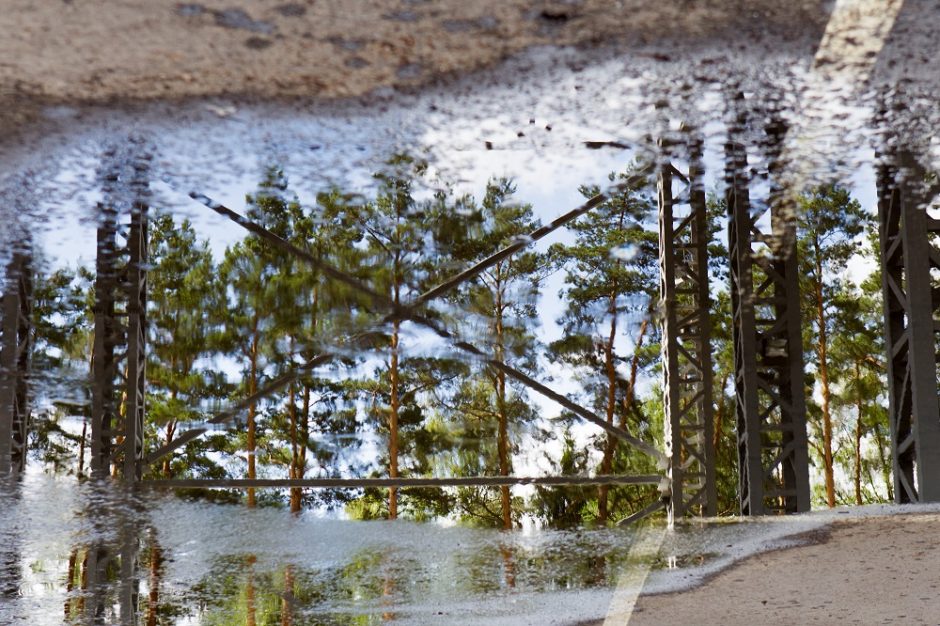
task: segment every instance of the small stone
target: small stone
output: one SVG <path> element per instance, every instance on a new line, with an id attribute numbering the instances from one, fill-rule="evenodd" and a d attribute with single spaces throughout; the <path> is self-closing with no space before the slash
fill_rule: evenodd
<path id="1" fill-rule="evenodd" d="M 267 22 L 252 19 L 245 11 L 238 9 L 228 9 L 214 12 L 216 25 L 227 28 L 240 29 L 258 33 L 269 34 L 274 31 L 273 25 Z"/>
<path id="2" fill-rule="evenodd" d="M 422 75 L 422 68 L 420 64 L 416 63 L 409 63 L 400 66 L 397 70 L 396 73 L 397 78 L 404 80 L 411 80 L 416 79 Z"/>
<path id="3" fill-rule="evenodd" d="M 418 14 L 412 11 L 398 11 L 382 15 L 382 18 L 387 20 L 405 22 L 411 23 L 419 21 L 421 18 Z"/>
<path id="4" fill-rule="evenodd" d="M 269 47 L 274 43 L 270 40 L 265 38 L 259 37 L 250 37 L 244 41 L 244 45 L 251 49 L 257 50 L 261 50 Z"/>
<path id="5" fill-rule="evenodd" d="M 283 16 L 288 17 L 301 17 L 305 15 L 307 11 L 306 7 L 297 3 L 286 3 L 275 8 L 276 11 Z"/>
<path id="6" fill-rule="evenodd" d="M 224 118 L 234 115 L 237 111 L 236 107 L 229 105 L 217 105 L 209 103 L 205 105 L 205 108 L 219 117 Z"/>
<path id="7" fill-rule="evenodd" d="M 361 69 L 371 64 L 367 60 L 358 56 L 350 57 L 344 61 L 344 66 L 354 69 Z"/>
<path id="8" fill-rule="evenodd" d="M 206 13 L 206 9 L 203 5 L 195 3 L 181 3 L 176 5 L 175 10 L 178 15 L 185 17 L 196 17 Z"/>

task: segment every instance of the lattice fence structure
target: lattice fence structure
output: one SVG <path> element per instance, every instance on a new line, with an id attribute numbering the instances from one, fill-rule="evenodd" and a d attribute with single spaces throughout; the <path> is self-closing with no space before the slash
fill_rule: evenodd
<path id="1" fill-rule="evenodd" d="M 601 194 L 404 304 L 394 304 L 352 276 L 326 264 L 223 205 L 197 193 L 191 196 L 261 239 L 364 295 L 386 316 L 368 328 L 352 329 L 346 343 L 351 346 L 385 323 L 407 320 L 453 342 L 454 347 L 484 361 L 659 463 L 665 474 L 579 477 L 551 476 L 426 477 L 353 479 L 155 480 L 147 484 L 166 487 L 363 487 L 638 484 L 659 485 L 665 496 L 637 513 L 642 516 L 666 505 L 672 518 L 716 513 L 708 247 L 710 235 L 703 179 L 702 141 L 691 139 L 677 156 L 664 151 L 659 167 L 647 167 L 612 191 L 657 183 L 658 193 L 666 435 L 665 453 L 508 364 L 497 360 L 424 315 L 424 307 L 498 262 L 563 227 L 606 201 L 611 195 Z M 725 173 L 730 265 L 741 512 L 750 515 L 808 510 L 810 502 L 797 259 L 792 217 L 779 213 L 779 150 L 786 127 L 765 115 L 758 126 L 739 111 L 729 128 Z M 136 484 L 146 468 L 214 427 L 231 421 L 250 404 L 287 386 L 290 382 L 332 361 L 335 355 L 324 352 L 144 457 L 144 397 L 146 389 L 146 290 L 150 157 L 145 143 L 135 140 L 105 153 L 100 173 L 104 194 L 99 213 L 92 393 L 92 469 L 97 476 L 115 473 Z M 890 407 L 897 501 L 940 501 L 940 399 L 937 392 L 938 283 L 940 252 L 933 238 L 940 233 L 940 222 L 922 210 L 930 191 L 922 182 L 926 175 L 909 153 L 897 152 L 883 158 L 878 181 Z M 4 286 L 0 365 L 0 469 L 5 473 L 23 467 L 28 423 L 32 272 L 28 248 L 18 248 L 11 257 Z M 764 183 L 754 180 L 747 145 L 763 150 Z"/>
<path id="2" fill-rule="evenodd" d="M 910 152 L 897 151 L 883 156 L 878 177 L 878 209 L 884 307 L 887 374 L 895 500 L 900 503 L 940 501 L 940 401 L 938 397 L 938 368 L 937 334 L 940 329 L 940 289 L 937 285 L 940 268 L 940 220 L 929 215 L 925 209 L 931 194 L 925 170 Z"/>
<path id="3" fill-rule="evenodd" d="M 120 468 L 125 478 L 135 480 L 141 476 L 145 409 L 146 369 L 146 298 L 148 185 L 150 155 L 141 141 L 134 139 L 125 147 L 108 150 L 104 155 L 101 174 L 104 197 L 98 210 L 97 250 L 94 311 L 95 327 L 92 363 L 91 464 L 93 475 L 109 474 L 112 466 Z"/>
<path id="4" fill-rule="evenodd" d="M 33 281 L 32 274 L 32 258 L 27 244 L 14 250 L 6 272 L 2 303 L 3 320 L 0 341 L 0 475 L 8 473 L 12 470 L 22 471 L 25 466 L 30 414 L 30 393 L 29 386 L 32 328 L 31 314 Z"/>
<path id="5" fill-rule="evenodd" d="M 683 174 L 668 160 L 660 166 L 657 178 L 659 216 L 660 290 L 663 321 L 662 352 L 666 455 L 669 459 L 667 474 L 671 488 L 669 514 L 673 518 L 692 514 L 715 516 L 717 502 L 715 476 L 713 377 L 711 356 L 710 291 L 708 256 L 710 236 L 703 177 L 702 144 L 701 139 L 693 138 L 687 147 L 689 163 L 687 173 Z M 683 188 L 678 194 L 674 193 L 675 182 Z"/>
<path id="6" fill-rule="evenodd" d="M 424 315 L 424 307 L 496 264 L 570 223 L 607 200 L 608 195 L 601 194 L 484 259 L 404 304 L 396 304 L 350 275 L 316 258 L 245 217 L 204 195 L 192 193 L 191 197 L 242 227 L 272 246 L 310 265 L 332 280 L 339 281 L 368 298 L 376 310 L 385 311 L 385 317 L 373 327 L 350 330 L 347 344 L 354 346 L 360 338 L 369 338 L 370 331 L 392 322 L 406 320 L 451 342 L 459 350 L 483 361 L 535 392 L 556 402 L 579 417 L 603 429 L 608 435 L 663 464 L 666 458 L 657 447 L 636 437 L 507 363 L 496 359 L 465 339 L 455 336 L 447 329 Z M 233 479 L 229 480 L 173 479 L 148 480 L 146 484 L 168 487 L 229 487 L 233 488 L 286 487 L 330 488 L 448 486 L 504 486 L 526 484 L 549 486 L 566 485 L 662 485 L 662 474 L 642 475 L 548 476 L 426 477 L 273 479 Z M 142 463 L 152 464 L 206 432 L 210 426 L 230 422 L 250 404 L 287 386 L 291 381 L 333 360 L 334 354 L 322 353 L 291 372 L 276 379 L 255 393 L 208 420 L 207 425 L 182 432 L 177 438 L 146 456 Z M 652 168 L 647 168 L 618 185 L 617 189 L 629 189 L 647 181 L 652 174 Z M 656 500 L 635 514 L 640 517 L 662 508 L 663 502 Z"/>
<path id="7" fill-rule="evenodd" d="M 774 512 L 801 512 L 810 510 L 805 400 L 796 237 L 786 231 L 794 227 L 791 216 L 781 215 L 772 183 L 766 202 L 752 201 L 749 187 L 751 183 L 746 146 L 740 139 L 763 132 L 772 177 L 784 129 L 778 121 L 756 130 L 740 110 L 732 122 L 726 149 L 726 198 L 731 276 L 737 431 L 739 456 L 739 489 L 742 515 L 758 515 Z"/>

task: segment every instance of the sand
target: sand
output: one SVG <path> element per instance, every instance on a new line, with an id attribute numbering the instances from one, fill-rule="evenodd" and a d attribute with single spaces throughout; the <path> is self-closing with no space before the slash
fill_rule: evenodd
<path id="1" fill-rule="evenodd" d="M 743 624 L 760 625 L 785 624 L 940 624 L 940 514 L 915 514 L 851 519 L 834 523 L 827 532 L 817 533 L 817 542 L 805 546 L 757 554 L 718 574 L 696 589 L 679 593 L 639 596 L 630 626 L 652 624 Z"/>
<path id="2" fill-rule="evenodd" d="M 359 95 L 382 85 L 419 84 L 437 75 L 479 68 L 533 45 L 595 44 L 610 40 L 636 42 L 704 38 L 747 25 L 767 31 L 799 25 L 800 31 L 824 24 L 828 13 L 820 7 L 827 3 L 799 0 L 786 3 L 754 0 L 744 3 L 718 0 L 653 3 L 630 0 L 293 0 L 203 0 L 197 3 L 153 0 L 4 0 L 0 18 L 0 81 L 4 91 L 56 99 L 99 100 L 120 97 L 143 98 L 251 93 L 259 96 L 292 95 L 317 98 Z"/>
<path id="3" fill-rule="evenodd" d="M 489 66 L 529 47 L 543 45 L 595 45 L 613 42 L 637 47 L 649 42 L 712 40 L 723 33 L 782 32 L 791 40 L 820 30 L 827 20 L 826 2 L 797 0 L 783 4 L 769 0 L 751 0 L 744 4 L 722 0 L 690 0 L 672 3 L 652 3 L 635 0 L 206 0 L 197 3 L 163 0 L 4 0 L 0 16 L 0 120 L 21 125 L 36 119 L 35 110 L 42 105 L 211 97 L 336 99 L 359 96 L 380 88 L 411 88 Z"/>

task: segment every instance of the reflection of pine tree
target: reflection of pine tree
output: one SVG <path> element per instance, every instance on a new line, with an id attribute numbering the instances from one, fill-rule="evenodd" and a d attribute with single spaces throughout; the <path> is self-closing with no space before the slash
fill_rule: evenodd
<path id="1" fill-rule="evenodd" d="M 482 344 L 489 358 L 529 372 L 534 371 L 537 346 L 532 330 L 537 323 L 536 303 L 541 281 L 547 268 L 547 256 L 531 251 L 518 253 L 495 264 L 464 285 L 451 299 L 461 312 L 465 335 Z M 470 438 L 460 445 L 454 470 L 462 474 L 511 475 L 513 454 L 517 453 L 522 427 L 536 419 L 537 413 L 529 404 L 525 391 L 508 384 L 505 372 L 486 365 L 473 369 L 471 376 L 461 384 L 452 405 L 459 427 Z M 465 226 L 447 242 L 447 257 L 461 265 L 468 265 L 513 243 L 537 228 L 530 205 L 511 202 L 516 189 L 509 180 L 500 179 L 489 182 L 480 206 L 471 197 L 457 199 L 456 206 L 443 209 L 445 213 L 465 216 Z M 489 500 L 491 491 L 477 488 L 458 489 L 459 515 L 487 525 L 501 524 L 504 529 L 512 528 L 514 515 L 509 486 L 500 487 L 498 515 Z"/>
<path id="2" fill-rule="evenodd" d="M 249 237 L 226 250 L 219 272 L 225 284 L 228 303 L 222 336 L 222 345 L 240 360 L 243 368 L 241 395 L 252 395 L 257 391 L 271 363 L 276 357 L 276 315 L 282 308 L 290 306 L 290 299 L 278 277 L 290 261 L 282 251 L 276 250 L 257 238 Z M 299 209 L 295 203 L 284 202 L 283 196 L 288 184 L 279 170 L 271 169 L 255 195 L 249 196 L 247 216 L 280 237 L 289 240 L 294 237 L 294 219 Z M 257 421 L 260 411 L 256 402 L 248 406 L 246 436 L 242 447 L 247 457 L 247 478 L 256 479 L 258 444 Z M 248 489 L 247 504 L 251 508 L 256 502 L 254 489 Z"/>
<path id="3" fill-rule="evenodd" d="M 367 278 L 375 291 L 384 295 L 396 305 L 405 304 L 428 286 L 441 264 L 433 234 L 432 216 L 428 214 L 428 204 L 415 199 L 415 187 L 426 172 L 426 166 L 406 156 L 397 156 L 389 161 L 387 170 L 375 175 L 380 187 L 376 200 L 357 207 L 347 207 L 350 216 L 364 232 L 364 249 L 368 259 Z M 433 359 L 415 359 L 406 354 L 408 346 L 403 344 L 402 321 L 395 318 L 376 348 L 380 362 L 375 376 L 361 382 L 361 391 L 368 403 L 371 416 L 378 430 L 388 436 L 387 456 L 383 459 L 389 477 L 428 473 L 427 456 L 423 449 L 428 440 L 428 432 L 424 430 L 429 417 L 425 401 L 448 377 L 444 361 Z M 397 488 L 388 488 L 387 505 L 379 504 L 376 490 L 367 490 L 363 498 L 348 510 L 355 516 L 373 517 L 385 514 L 390 519 L 397 518 L 399 511 L 399 494 Z M 446 495 L 436 491 L 412 490 L 408 496 L 414 500 L 413 513 L 420 517 L 427 507 L 440 513 L 446 505 Z"/>
<path id="4" fill-rule="evenodd" d="M 227 282 L 229 302 L 222 345 L 243 360 L 245 373 L 242 394 L 247 395 L 258 389 L 264 377 L 282 375 L 330 347 L 328 338 L 345 333 L 357 308 L 347 288 L 325 278 L 319 270 L 303 260 L 250 236 L 227 251 L 220 272 Z M 355 430 L 354 385 L 315 372 L 295 380 L 282 392 L 266 398 L 267 410 L 262 414 L 256 405 L 249 406 L 246 442 L 249 479 L 255 476 L 256 462 L 286 467 L 289 478 L 303 479 L 312 460 L 320 470 L 335 475 L 343 448 L 330 439 L 333 434 L 347 434 Z M 306 211 L 290 193 L 282 173 L 272 168 L 256 194 L 249 196 L 248 217 L 323 263 L 347 269 L 357 267 L 361 253 L 355 245 L 361 236 L 350 220 L 342 194 L 320 194 L 314 207 Z M 292 512 L 300 512 L 304 502 L 301 488 L 291 488 L 289 501 Z M 317 501 L 331 505 L 346 494 L 320 492 Z M 257 418 L 264 417 L 264 438 L 257 437 Z M 338 359 L 336 367 L 349 366 L 349 359 Z M 249 490 L 249 505 L 254 502 L 253 490 Z"/>
<path id="5" fill-rule="evenodd" d="M 215 278 L 215 267 L 207 242 L 198 242 L 196 233 L 187 219 L 177 225 L 171 215 L 161 215 L 150 223 L 150 256 L 152 268 L 148 275 L 148 356 L 147 375 L 148 383 L 147 414 L 150 424 L 163 430 L 163 443 L 170 444 L 180 422 L 197 421 L 205 414 L 205 401 L 214 395 L 219 379 L 218 374 L 198 365 L 202 358 L 211 354 L 210 340 L 215 322 L 211 313 L 218 308 L 219 286 Z M 167 455 L 163 460 L 162 473 L 167 479 L 173 475 L 173 458 Z M 190 466 L 175 469 L 191 473 L 198 468 Z"/>
<path id="6" fill-rule="evenodd" d="M 551 488 L 537 487 L 536 492 L 530 503 L 531 511 L 537 518 L 550 525 L 563 528 L 578 526 L 584 523 L 586 515 L 590 508 L 591 501 L 596 494 L 590 494 L 585 487 L 564 486 Z M 562 448 L 560 458 L 550 460 L 552 468 L 551 473 L 558 475 L 585 475 L 589 471 L 590 457 L 588 450 L 577 443 L 567 427 L 562 435 Z"/>
<path id="7" fill-rule="evenodd" d="M 717 510 L 719 515 L 737 513 L 739 509 L 738 488 L 738 454 L 736 430 L 734 377 L 735 369 L 732 334 L 732 323 L 730 294 L 725 286 L 729 280 L 729 254 L 717 232 L 725 227 L 721 220 L 727 213 L 724 198 L 709 198 L 707 206 L 711 236 L 709 247 L 710 271 L 715 287 L 712 291 L 710 319 L 711 329 L 712 361 L 715 369 L 713 395 L 715 404 L 714 417 L 713 443 L 715 450 Z"/>
<path id="8" fill-rule="evenodd" d="M 804 332 L 807 338 L 806 345 L 812 356 L 806 361 L 814 363 L 820 391 L 820 403 L 818 407 L 811 401 L 807 402 L 813 428 L 821 432 L 821 444 L 813 445 L 822 460 L 825 482 L 826 502 L 830 508 L 836 505 L 834 446 L 834 428 L 832 412 L 834 379 L 831 371 L 830 344 L 839 330 L 833 325 L 838 316 L 838 294 L 843 287 L 842 275 L 850 259 L 858 249 L 854 240 L 863 230 L 865 221 L 870 219 L 846 189 L 836 186 L 816 188 L 802 197 L 800 203 L 798 248 L 803 306 Z M 812 387 L 807 394 L 808 399 L 813 399 Z"/>
<path id="9" fill-rule="evenodd" d="M 659 351 L 649 339 L 656 329 L 645 320 L 652 303 L 658 296 L 657 234 L 643 227 L 655 216 L 655 208 L 648 192 L 641 189 L 627 189 L 615 195 L 571 226 L 576 236 L 575 244 L 553 246 L 552 251 L 557 263 L 566 270 L 566 286 L 562 293 L 568 307 L 560 321 L 564 329 L 564 338 L 551 345 L 554 358 L 576 368 L 581 377 L 585 399 L 608 423 L 620 426 L 650 438 L 652 417 L 644 412 L 644 403 L 637 401 L 635 391 L 639 372 L 650 367 Z M 616 440 L 608 435 L 600 444 L 602 454 L 598 474 L 640 469 L 646 463 L 633 452 L 625 450 L 619 455 Z M 599 523 L 607 523 L 613 508 L 610 501 L 610 486 L 598 487 L 596 518 Z M 622 353 L 625 337 L 634 346 L 632 358 Z M 585 198 L 599 193 L 599 188 L 581 188 Z M 612 182 L 629 178 L 632 172 L 609 176 Z M 627 326 L 631 315 L 641 321 L 632 327 Z M 615 488 L 619 498 L 626 498 L 627 490 Z M 626 378 L 618 372 L 618 366 L 631 372 Z"/>
<path id="10" fill-rule="evenodd" d="M 92 345 L 92 309 L 93 297 L 89 292 L 92 281 L 88 273 L 62 268 L 49 272 L 40 258 L 35 258 L 32 298 L 31 374 L 30 378 L 31 392 L 34 398 L 29 437 L 29 448 L 33 454 L 38 453 L 44 462 L 52 465 L 55 471 L 70 471 L 77 451 L 79 460 L 76 473 L 82 475 L 84 460 L 84 443 L 86 438 L 90 405 L 85 404 L 85 391 L 76 382 L 74 372 L 83 370 L 90 364 Z M 80 414 L 84 419 L 83 426 L 86 432 L 76 435 L 64 429 L 59 422 L 60 416 Z M 56 402 L 53 407 L 44 406 L 47 401 Z M 65 397 L 65 403 L 56 401 Z"/>
<path id="11" fill-rule="evenodd" d="M 269 284 L 278 305 L 273 314 L 273 367 L 278 375 L 302 362 L 308 361 L 325 348 L 330 338 L 345 332 L 353 309 L 350 297 L 343 286 L 325 278 L 317 268 L 304 261 L 288 255 L 280 255 Z M 287 466 L 289 479 L 303 479 L 308 467 L 308 453 L 312 452 L 317 468 L 335 474 L 340 449 L 334 443 L 321 441 L 318 436 L 353 431 L 355 421 L 355 406 L 347 400 L 349 385 L 314 373 L 292 382 L 271 417 L 271 445 L 267 446 L 263 458 L 268 463 Z M 360 234 L 344 221 L 342 197 L 336 193 L 319 195 L 316 204 L 309 210 L 304 210 L 296 200 L 285 200 L 285 183 L 276 194 L 269 194 L 256 200 L 272 217 L 271 226 L 274 231 L 321 262 L 346 269 L 357 266 L 360 255 L 355 246 Z M 302 509 L 302 489 L 293 487 L 290 492 L 290 509 L 296 513 Z M 331 505 L 335 498 L 344 499 L 346 494 L 321 492 L 319 501 Z M 273 440 L 286 441 L 286 446 L 274 445 Z"/>
<path id="12" fill-rule="evenodd" d="M 738 488 L 738 454 L 736 429 L 734 377 L 735 367 L 733 349 L 730 294 L 725 290 L 716 292 L 712 300 L 711 322 L 713 354 L 713 362 L 716 369 L 714 380 L 714 395 L 715 401 L 713 442 L 715 447 L 717 510 L 719 515 L 737 513 L 739 509 Z M 718 258 L 726 259 L 728 255 L 724 254 Z"/>
<path id="13" fill-rule="evenodd" d="M 832 400 L 832 408 L 843 416 L 843 427 L 834 450 L 834 462 L 844 466 L 846 474 L 852 477 L 854 495 L 843 499 L 859 504 L 893 500 L 893 483 L 891 475 L 890 431 L 885 403 L 876 400 L 885 390 L 884 345 L 880 271 L 875 271 L 858 286 L 846 281 L 834 298 L 834 333 L 830 340 L 831 371 L 836 390 Z M 876 230 L 869 224 L 869 241 L 863 252 L 867 258 L 877 261 L 880 256 Z M 884 482 L 884 489 L 879 489 L 878 482 Z"/>

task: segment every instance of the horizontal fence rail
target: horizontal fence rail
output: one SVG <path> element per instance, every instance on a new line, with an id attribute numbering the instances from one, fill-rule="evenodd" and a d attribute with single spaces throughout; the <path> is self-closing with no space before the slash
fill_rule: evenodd
<path id="1" fill-rule="evenodd" d="M 663 477 L 657 475 L 601 475 L 590 477 L 568 476 L 523 477 L 517 476 L 471 477 L 357 478 L 263 479 L 155 479 L 142 482 L 142 486 L 157 488 L 233 488 L 238 489 L 261 488 L 335 488 L 396 487 L 400 488 L 419 487 L 446 487 L 477 486 L 490 487 L 520 485 L 553 486 L 639 485 L 659 485 Z"/>

